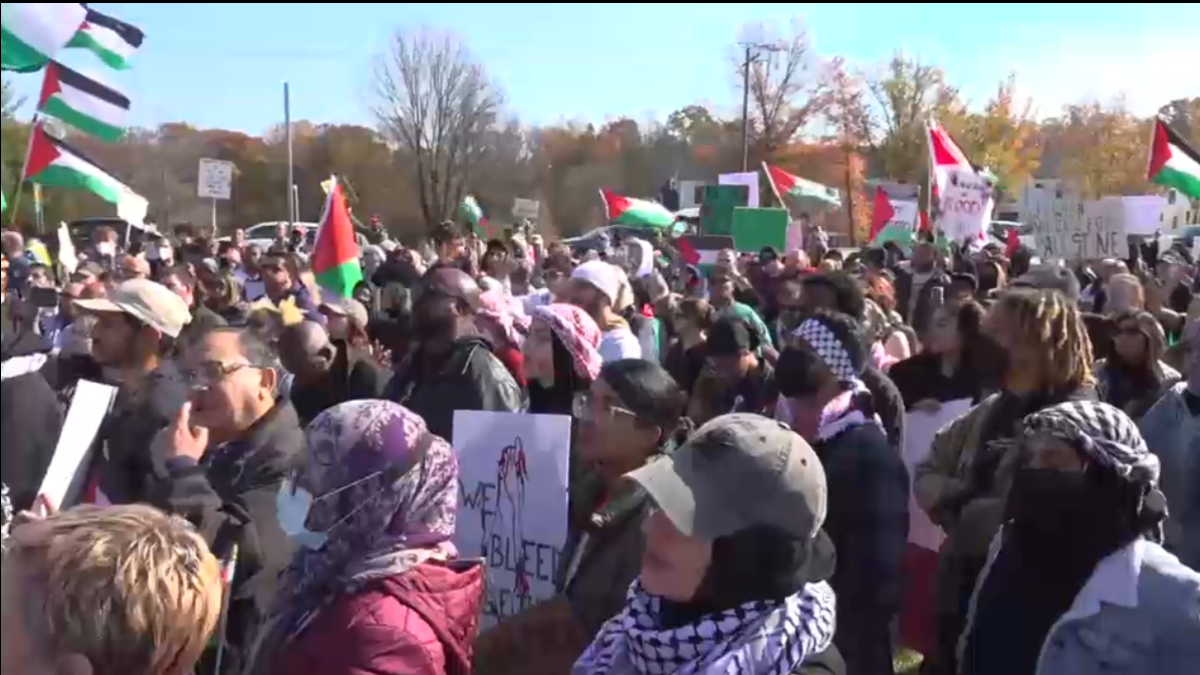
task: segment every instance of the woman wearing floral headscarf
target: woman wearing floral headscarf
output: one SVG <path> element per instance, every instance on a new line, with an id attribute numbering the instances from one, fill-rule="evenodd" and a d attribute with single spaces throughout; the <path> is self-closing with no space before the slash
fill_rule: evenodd
<path id="1" fill-rule="evenodd" d="M 961 675 L 1080 675 L 1109 672 L 1131 675 L 1183 675 L 1200 671 L 1200 576 L 1159 545 L 1166 503 L 1158 489 L 1159 461 L 1148 450 L 1133 420 L 1110 404 L 1076 400 L 1047 408 L 1024 418 L 1021 442 L 1026 463 L 1017 471 L 1006 504 L 1006 525 L 996 538 L 973 597 L 967 625 L 959 644 Z"/>
<path id="2" fill-rule="evenodd" d="M 290 567 L 283 573 L 273 611 L 260 636 L 251 672 L 257 675 L 464 675 L 470 672 L 471 653 L 484 591 L 484 572 L 479 564 L 458 562 L 451 540 L 455 529 L 458 493 L 458 467 L 454 452 L 444 440 L 430 433 L 419 416 L 396 404 L 383 401 L 355 401 L 327 410 L 309 426 L 306 469 L 286 481 L 276 500 L 280 526 L 298 549 Z"/>

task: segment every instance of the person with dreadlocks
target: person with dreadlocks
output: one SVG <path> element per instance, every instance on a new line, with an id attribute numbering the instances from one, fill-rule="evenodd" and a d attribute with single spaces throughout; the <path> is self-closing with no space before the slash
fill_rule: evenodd
<path id="1" fill-rule="evenodd" d="M 1150 453 L 1134 422 L 1125 413 L 1107 403 L 1072 401 L 1046 408 L 1025 418 L 1020 442 L 1025 460 L 1015 474 L 1005 509 L 1005 526 L 994 542 L 972 602 L 966 629 L 960 642 L 962 675 L 1078 675 L 1113 672 L 1135 675 L 1182 675 L 1200 671 L 1200 575 L 1160 546 L 1166 501 L 1157 487 L 1160 470 L 1159 460 Z"/>
<path id="2" fill-rule="evenodd" d="M 915 468 L 913 489 L 917 503 L 947 534 L 947 540 L 940 553 L 937 597 L 937 648 L 931 673 L 955 673 L 955 647 L 976 579 L 986 559 L 987 546 L 998 529 L 1011 476 L 1019 463 L 1018 439 L 1022 419 L 1045 408 L 1071 400 L 1097 400 L 1091 344 L 1075 303 L 1059 291 L 1020 287 L 1003 293 L 986 318 L 984 332 L 998 344 L 998 358 L 1007 362 L 999 371 L 1002 388 L 936 434 L 929 457 Z"/>

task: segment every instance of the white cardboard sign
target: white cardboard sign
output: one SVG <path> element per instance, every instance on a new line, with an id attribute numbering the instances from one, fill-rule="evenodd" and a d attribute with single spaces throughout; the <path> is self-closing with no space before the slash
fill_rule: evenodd
<path id="1" fill-rule="evenodd" d="M 454 542 L 462 558 L 483 558 L 489 573 L 482 628 L 487 628 L 555 595 L 555 577 L 566 540 L 568 524 L 568 471 L 572 419 L 566 416 L 456 410 L 452 433 L 459 462 L 460 500 Z"/>

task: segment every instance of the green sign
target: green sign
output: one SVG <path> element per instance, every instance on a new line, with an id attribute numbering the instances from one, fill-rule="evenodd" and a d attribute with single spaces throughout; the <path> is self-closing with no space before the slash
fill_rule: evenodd
<path id="1" fill-rule="evenodd" d="M 734 209 L 747 206 L 749 197 L 749 187 L 744 185 L 706 185 L 704 189 L 704 197 L 701 209 L 701 218 L 700 229 L 701 233 L 707 235 L 732 235 L 734 215 Z"/>
<path id="2" fill-rule="evenodd" d="M 778 251 L 786 250 L 787 230 L 790 221 L 787 209 L 777 208 L 761 208 L 739 207 L 734 209 L 732 221 L 732 233 L 738 252 L 756 252 L 768 247 L 773 247 Z"/>

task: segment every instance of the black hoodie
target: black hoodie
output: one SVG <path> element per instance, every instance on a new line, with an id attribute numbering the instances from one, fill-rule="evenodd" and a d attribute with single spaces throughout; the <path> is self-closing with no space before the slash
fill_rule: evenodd
<path id="1" fill-rule="evenodd" d="M 40 371 L 48 359 L 48 350 L 41 338 L 31 331 L 14 331 L 4 334 L 0 354 L 0 445 L 0 481 L 9 488 L 12 507 L 18 511 L 31 507 L 54 452 L 63 422 L 63 414 L 54 391 Z"/>

